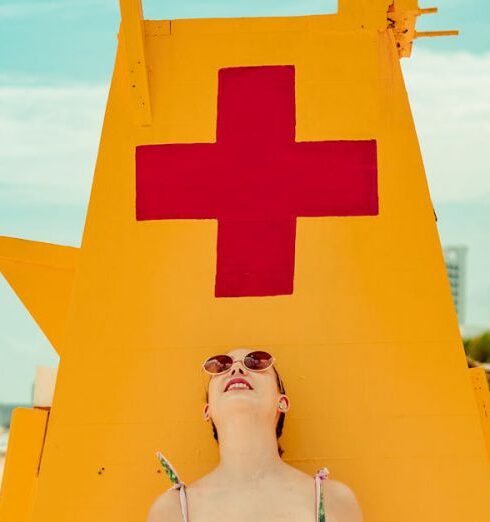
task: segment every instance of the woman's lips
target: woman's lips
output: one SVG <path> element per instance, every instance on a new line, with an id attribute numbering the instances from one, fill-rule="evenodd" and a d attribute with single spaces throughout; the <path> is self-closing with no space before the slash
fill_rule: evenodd
<path id="1" fill-rule="evenodd" d="M 253 388 L 250 384 L 249 382 L 242 378 L 234 378 L 229 381 L 228 382 L 225 387 L 224 392 L 235 389 L 247 389 L 252 390 Z"/>

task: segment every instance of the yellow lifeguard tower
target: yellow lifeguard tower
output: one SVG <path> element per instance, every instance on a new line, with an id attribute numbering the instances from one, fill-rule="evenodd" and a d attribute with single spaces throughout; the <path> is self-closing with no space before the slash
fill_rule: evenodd
<path id="1" fill-rule="evenodd" d="M 79 249 L 8 238 L 0 239 L 0 269 L 61 356 L 52 406 L 17 409 L 14 413 L 0 503 L 0 522 L 44 522 L 143 521 L 151 501 L 166 487 L 154 451 L 163 450 L 189 482 L 208 470 L 218 458 L 215 444 L 200 416 L 203 394 L 198 364 L 208 355 L 238 346 L 265 347 L 275 354 L 292 400 L 283 442 L 286 460 L 308 472 L 324 465 L 355 490 L 367 522 L 486 522 L 490 521 L 489 396 L 478 370 L 467 370 L 417 138 L 398 60 L 411 52 L 417 16 L 435 9 L 420 9 L 417 0 L 340 0 L 337 14 L 299 17 L 187 20 L 144 20 L 140 0 L 122 0 L 119 42 L 82 244 Z M 182 368 L 176 356 L 184 351 L 189 362 Z"/>

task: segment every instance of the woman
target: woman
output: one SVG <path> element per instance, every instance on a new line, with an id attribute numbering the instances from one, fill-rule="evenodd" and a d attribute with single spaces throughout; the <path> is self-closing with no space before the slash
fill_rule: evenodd
<path id="1" fill-rule="evenodd" d="M 207 402 L 203 412 L 204 419 L 212 424 L 214 434 L 219 444 L 220 462 L 214 470 L 188 486 L 183 485 L 163 461 L 175 483 L 174 487 L 156 499 L 149 511 L 147 522 L 324 522 L 362 522 L 362 514 L 353 492 L 345 484 L 332 479 L 322 482 L 329 472 L 324 468 L 314 478 L 283 462 L 277 440 L 281 433 L 285 414 L 291 406 L 279 376 L 273 365 L 274 359 L 268 352 L 236 349 L 226 355 L 210 357 L 203 365 L 206 372 L 210 374 Z"/>

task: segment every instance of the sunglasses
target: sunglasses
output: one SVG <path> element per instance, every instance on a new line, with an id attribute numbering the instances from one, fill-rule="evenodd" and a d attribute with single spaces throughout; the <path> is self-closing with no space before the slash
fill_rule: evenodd
<path id="1" fill-rule="evenodd" d="M 267 352 L 263 351 L 253 351 L 245 355 L 243 359 L 234 359 L 228 355 L 216 355 L 209 358 L 202 364 L 204 371 L 211 375 L 219 375 L 228 372 L 232 367 L 235 362 L 240 361 L 249 370 L 256 372 L 261 372 L 266 370 L 272 366 L 275 360 L 273 356 Z"/>

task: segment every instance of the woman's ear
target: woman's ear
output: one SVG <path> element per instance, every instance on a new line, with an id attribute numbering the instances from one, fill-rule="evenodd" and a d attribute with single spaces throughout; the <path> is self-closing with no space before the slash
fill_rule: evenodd
<path id="1" fill-rule="evenodd" d="M 209 409 L 209 405 L 207 402 L 204 406 L 203 411 L 203 418 L 207 423 L 210 419 Z"/>
<path id="2" fill-rule="evenodd" d="M 278 402 L 278 411 L 282 413 L 286 413 L 289 409 L 290 407 L 290 403 L 289 398 L 285 395 L 281 395 Z"/>

